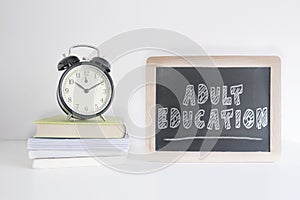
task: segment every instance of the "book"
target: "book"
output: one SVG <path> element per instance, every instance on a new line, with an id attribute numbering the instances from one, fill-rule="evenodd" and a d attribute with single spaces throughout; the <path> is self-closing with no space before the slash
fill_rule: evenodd
<path id="1" fill-rule="evenodd" d="M 121 158 L 126 158 L 129 148 L 129 140 L 124 123 L 119 118 L 113 117 L 106 117 L 105 121 L 99 119 L 81 120 L 67 120 L 66 116 L 60 115 L 39 120 L 35 122 L 37 129 L 36 134 L 27 140 L 27 146 L 29 158 L 33 160 L 32 168 L 54 168 L 67 167 L 90 166 L 100 166 L 100 160 L 104 159 L 107 161 L 116 160 L 119 162 Z"/>
<path id="2" fill-rule="evenodd" d="M 93 149 L 100 150 L 127 150 L 129 146 L 129 142 L 128 137 L 123 137 L 125 138 L 113 139 L 79 139 L 73 138 L 75 139 L 51 138 L 29 138 L 27 141 L 27 149 L 30 150 L 95 150 Z"/>
<path id="3" fill-rule="evenodd" d="M 104 164 L 110 164 L 114 165 L 118 164 L 122 164 L 126 162 L 126 156 L 116 156 L 114 157 L 94 157 L 74 158 L 65 158 L 45 159 L 35 159 L 34 158 L 32 167 L 36 169 L 43 169 L 56 168 L 77 167 L 98 166 L 100 166 Z"/>
<path id="4" fill-rule="evenodd" d="M 114 150 L 29 150 L 28 153 L 30 159 L 52 158 L 71 158 L 86 157 L 90 157 L 97 156 L 95 157 L 104 156 L 123 156 L 127 155 L 128 149 L 120 150 L 122 149 L 118 149 Z"/>
<path id="5" fill-rule="evenodd" d="M 74 120 L 76 119 L 68 120 L 67 121 L 66 116 L 60 115 L 61 116 L 56 116 L 42 119 L 34 122 L 37 128 L 36 134 L 32 137 L 39 138 L 122 138 L 126 135 L 126 130 L 125 126 L 122 121 L 118 118 L 110 116 L 105 117 L 105 121 L 96 118 L 88 120 Z"/>

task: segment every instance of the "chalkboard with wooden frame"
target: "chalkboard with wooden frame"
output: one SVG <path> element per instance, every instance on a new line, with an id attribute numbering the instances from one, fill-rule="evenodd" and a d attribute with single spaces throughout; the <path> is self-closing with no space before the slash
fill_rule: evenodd
<path id="1" fill-rule="evenodd" d="M 171 156 L 180 162 L 269 162 L 277 160 L 280 156 L 281 143 L 281 73 L 280 58 L 275 56 L 189 56 L 185 57 L 175 56 L 164 56 L 162 57 L 151 57 L 147 59 L 146 76 L 147 83 L 146 92 L 146 103 L 147 145 L 150 152 L 162 161 L 170 161 Z"/>

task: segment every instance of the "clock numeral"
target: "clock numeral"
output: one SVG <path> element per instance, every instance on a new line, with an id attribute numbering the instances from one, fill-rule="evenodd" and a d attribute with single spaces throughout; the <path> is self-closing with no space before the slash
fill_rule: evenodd
<path id="1" fill-rule="evenodd" d="M 95 72 L 94 77 L 96 80 L 98 77 L 98 76 Z"/>
<path id="2" fill-rule="evenodd" d="M 87 113 L 88 111 L 88 107 L 86 107 L 88 106 L 84 107 L 84 109 Z"/>
<path id="3" fill-rule="evenodd" d="M 80 78 L 80 73 L 78 71 L 76 74 L 76 78 Z"/>
<path id="4" fill-rule="evenodd" d="M 102 104 L 104 101 L 104 99 L 102 98 L 100 100 Z"/>
<path id="5" fill-rule="evenodd" d="M 70 97 L 69 96 L 67 100 L 69 104 L 70 103 L 72 102 L 72 98 Z"/>
<path id="6" fill-rule="evenodd" d="M 69 93 L 69 88 L 65 88 L 64 91 L 65 93 Z"/>
<path id="7" fill-rule="evenodd" d="M 98 110 L 99 110 L 99 108 L 98 104 L 95 104 L 95 109 Z"/>
<path id="8" fill-rule="evenodd" d="M 73 79 L 69 79 L 69 83 L 70 85 L 74 84 L 74 80 Z"/>
<path id="9" fill-rule="evenodd" d="M 79 110 L 77 109 L 79 109 L 79 104 L 75 104 L 75 109 Z"/>
<path id="10" fill-rule="evenodd" d="M 103 93 L 106 94 L 107 93 L 107 89 L 103 89 Z"/>

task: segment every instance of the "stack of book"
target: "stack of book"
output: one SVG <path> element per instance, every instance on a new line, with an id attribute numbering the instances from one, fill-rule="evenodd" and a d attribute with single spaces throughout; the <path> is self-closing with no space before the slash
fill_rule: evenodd
<path id="1" fill-rule="evenodd" d="M 28 139 L 27 145 L 29 158 L 33 160 L 33 168 L 51 168 L 64 167 L 87 166 L 95 166 L 100 164 L 99 159 L 96 158 L 121 157 L 127 155 L 129 147 L 129 139 L 127 135 L 125 126 L 121 120 L 111 117 L 106 117 L 105 121 L 99 119 L 85 120 L 66 120 L 66 116 L 57 116 L 53 117 L 42 119 L 35 122 L 37 129 L 36 133 L 33 137 Z"/>

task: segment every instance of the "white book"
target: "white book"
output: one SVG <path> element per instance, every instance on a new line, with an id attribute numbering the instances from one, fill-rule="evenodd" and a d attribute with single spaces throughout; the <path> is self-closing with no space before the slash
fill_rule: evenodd
<path id="1" fill-rule="evenodd" d="M 115 150 L 106 151 L 100 150 L 101 151 L 97 150 L 30 150 L 28 153 L 30 159 L 50 158 L 67 158 L 86 157 L 105 156 L 123 156 L 127 154 L 128 150 L 129 149 L 119 150 L 117 149 Z"/>
<path id="2" fill-rule="evenodd" d="M 97 158 L 93 157 L 75 158 L 65 158 L 45 159 L 37 159 L 33 160 L 32 168 L 39 169 L 62 168 L 71 167 L 79 167 L 96 166 L 100 166 L 104 164 L 105 165 L 113 164 L 111 165 L 121 164 L 126 162 L 126 156 L 116 156 L 114 157 L 105 157 Z"/>
<path id="3" fill-rule="evenodd" d="M 93 149 L 106 150 L 124 150 L 128 149 L 129 145 L 129 141 L 128 137 L 124 137 L 126 138 L 114 139 L 67 139 L 59 138 L 61 139 L 53 138 L 29 138 L 27 142 L 27 149 L 30 150 L 89 150 Z"/>

